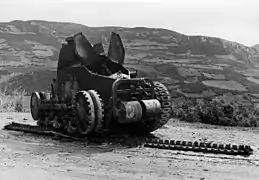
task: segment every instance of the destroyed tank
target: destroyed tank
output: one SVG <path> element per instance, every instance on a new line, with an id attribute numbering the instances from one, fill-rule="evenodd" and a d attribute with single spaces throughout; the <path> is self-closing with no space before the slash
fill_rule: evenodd
<path id="1" fill-rule="evenodd" d="M 112 32 L 107 56 L 105 55 L 103 47 L 101 43 L 92 45 L 81 32 L 67 38 L 60 51 L 57 69 L 57 76 L 51 85 L 50 92 L 33 92 L 31 96 L 31 115 L 38 125 L 35 125 L 12 122 L 4 126 L 4 130 L 11 130 L 37 134 L 52 135 L 62 138 L 69 138 L 76 141 L 83 140 L 85 136 L 88 142 L 120 142 L 120 147 L 125 140 L 128 148 L 143 143 L 143 147 L 175 150 L 201 152 L 208 152 L 232 155 L 242 155 L 247 156 L 253 154 L 253 149 L 247 145 L 239 145 L 222 144 L 186 141 L 163 139 L 157 138 L 153 136 L 144 136 L 144 138 L 136 138 L 135 142 L 130 141 L 130 136 L 121 136 L 121 133 L 127 134 L 131 133 L 145 135 L 160 128 L 168 122 L 171 112 L 171 99 L 168 90 L 162 83 L 146 78 L 137 78 L 137 72 L 129 70 L 123 66 L 125 53 L 123 45 L 119 35 Z"/>
<path id="2" fill-rule="evenodd" d="M 135 133 L 142 134 L 147 134 L 160 128 L 168 122 L 172 111 L 170 94 L 166 86 L 157 81 L 153 81 L 148 78 L 137 78 L 137 71 L 130 71 L 124 66 L 125 52 L 120 36 L 116 33 L 112 31 L 107 56 L 101 43 L 92 46 L 90 42 L 82 32 L 80 32 L 66 38 L 66 42 L 62 44 L 59 54 L 57 69 L 57 75 L 53 80 L 50 92 L 33 92 L 31 96 L 31 114 L 34 120 L 37 122 L 38 126 L 54 128 L 58 132 L 73 135 L 88 136 L 105 132 Z"/>

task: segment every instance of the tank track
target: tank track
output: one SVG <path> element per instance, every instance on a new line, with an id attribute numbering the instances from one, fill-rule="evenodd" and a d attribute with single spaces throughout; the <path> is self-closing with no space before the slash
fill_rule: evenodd
<path id="1" fill-rule="evenodd" d="M 55 131 L 55 129 L 54 128 L 41 126 L 33 125 L 23 124 L 12 122 L 12 123 L 5 125 L 3 129 L 8 130 L 20 131 L 21 132 L 29 133 L 42 135 L 53 136 L 59 136 L 65 138 L 67 138 L 75 140 L 83 140 L 83 138 L 81 137 L 74 137 L 70 135 L 65 134 L 61 132 Z"/>
<path id="2" fill-rule="evenodd" d="M 169 120 L 171 115 L 172 108 L 171 97 L 169 92 L 166 86 L 161 83 L 157 81 L 154 81 L 155 89 L 155 94 L 158 99 L 161 103 L 161 105 L 162 111 L 160 120 L 157 122 L 157 126 L 160 127 L 161 127 L 166 124 Z"/>
<path id="3" fill-rule="evenodd" d="M 171 140 L 149 139 L 144 145 L 144 147 L 156 148 L 161 149 L 177 150 L 184 151 L 190 151 L 208 153 L 220 154 L 233 155 L 239 155 L 248 156 L 252 154 L 253 154 L 253 150 L 251 146 L 245 145 L 240 145 L 222 144 L 210 143 L 196 142 L 198 141 L 193 142 L 189 141 Z"/>
<path id="4" fill-rule="evenodd" d="M 225 144 L 207 143 L 199 142 L 195 141 L 195 142 L 175 140 L 163 140 L 155 138 L 146 137 L 141 141 L 137 142 L 137 146 L 143 145 L 144 147 L 153 148 L 173 150 L 186 151 L 200 152 L 207 153 L 221 154 L 232 155 L 237 155 L 248 156 L 253 154 L 253 150 L 250 146 L 246 145 L 237 145 Z M 41 127 L 36 125 L 31 125 L 23 124 L 12 122 L 12 123 L 5 125 L 3 129 L 8 130 L 21 131 L 27 133 L 40 134 L 53 136 L 57 136 L 77 141 L 83 141 L 89 138 L 74 137 L 69 135 L 54 131 L 54 129 L 52 128 Z M 128 141 L 126 139 L 120 138 L 118 134 L 111 139 L 118 141 L 118 138 L 120 142 Z M 111 136 L 106 136 L 104 137 L 99 137 L 99 142 L 105 142 L 105 139 L 113 137 Z"/>

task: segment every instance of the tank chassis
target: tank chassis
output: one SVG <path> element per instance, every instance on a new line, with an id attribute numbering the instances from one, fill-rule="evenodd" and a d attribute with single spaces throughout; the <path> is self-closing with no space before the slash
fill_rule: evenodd
<path id="1" fill-rule="evenodd" d="M 119 35 L 113 32 L 110 41 L 108 56 L 104 55 L 103 49 L 101 45 L 92 46 L 85 36 L 80 32 L 66 39 L 67 43 L 62 45 L 59 56 L 57 71 L 57 79 L 53 79 L 50 93 L 42 92 L 33 92 L 31 96 L 31 113 L 33 118 L 39 126 L 55 128 L 56 131 L 61 131 L 62 133 L 82 136 L 86 136 L 101 133 L 105 131 L 119 131 L 144 134 L 149 133 L 161 127 L 167 123 L 170 117 L 171 111 L 171 100 L 169 91 L 164 85 L 156 81 L 153 81 L 147 78 L 137 78 L 137 72 L 131 72 L 123 66 L 125 52 Z"/>

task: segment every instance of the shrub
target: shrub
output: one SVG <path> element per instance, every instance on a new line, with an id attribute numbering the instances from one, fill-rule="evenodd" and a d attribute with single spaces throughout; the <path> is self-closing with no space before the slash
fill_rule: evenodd
<path id="1" fill-rule="evenodd" d="M 0 111 L 3 112 L 11 112 L 9 111 L 16 112 L 23 112 L 27 111 L 23 106 L 23 98 L 25 95 L 26 94 L 25 91 L 14 90 L 11 95 L 6 95 L 5 93 L 5 89 L 4 91 L 0 91 Z"/>
<path id="2" fill-rule="evenodd" d="M 23 105 L 21 100 L 17 100 L 15 103 L 15 107 L 14 108 L 15 112 L 22 112 L 23 110 Z"/>
<path id="3" fill-rule="evenodd" d="M 243 106 L 242 104 L 231 102 L 225 102 L 224 99 L 219 100 L 193 99 L 187 99 L 185 98 L 180 101 L 178 99 L 176 104 L 174 102 L 173 109 L 173 115 L 180 118 L 181 120 L 191 122 L 199 122 L 208 124 L 228 126 L 234 126 L 255 127 L 259 127 L 259 115 L 258 111 L 255 107 L 251 106 Z"/>

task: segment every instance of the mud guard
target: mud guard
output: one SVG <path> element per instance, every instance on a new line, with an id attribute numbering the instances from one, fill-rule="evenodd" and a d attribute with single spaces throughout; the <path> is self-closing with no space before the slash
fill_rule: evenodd
<path id="1" fill-rule="evenodd" d="M 123 64 L 124 62 L 125 54 L 125 50 L 121 39 L 119 35 L 113 32 L 112 32 L 111 36 L 110 41 L 108 52 L 108 58 L 114 61 L 120 63 L 118 64 Z"/>
<path id="2" fill-rule="evenodd" d="M 95 53 L 91 44 L 83 34 L 82 32 L 75 34 L 73 38 L 74 39 L 75 53 L 81 60 L 82 58 L 83 64 L 87 66 L 93 64 L 96 59 L 96 53 Z"/>

